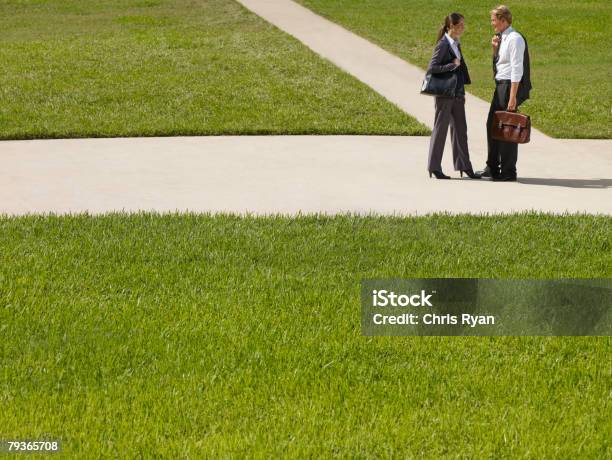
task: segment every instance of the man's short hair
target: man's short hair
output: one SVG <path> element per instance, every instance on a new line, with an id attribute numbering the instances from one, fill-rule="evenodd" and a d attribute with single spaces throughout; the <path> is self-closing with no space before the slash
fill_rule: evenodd
<path id="1" fill-rule="evenodd" d="M 490 11 L 490 14 L 494 14 L 497 18 L 499 20 L 504 19 L 506 20 L 508 24 L 512 24 L 512 14 L 508 7 L 504 5 L 500 5 Z"/>

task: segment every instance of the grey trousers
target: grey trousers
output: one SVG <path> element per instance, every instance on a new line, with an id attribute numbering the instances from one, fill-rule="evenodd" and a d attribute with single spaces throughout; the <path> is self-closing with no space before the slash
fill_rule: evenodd
<path id="1" fill-rule="evenodd" d="M 472 170 L 472 166 L 469 158 L 469 154 L 467 138 L 467 127 L 465 111 L 465 97 L 435 97 L 435 119 L 429 148 L 428 171 L 442 171 L 441 162 L 449 124 L 450 124 L 452 147 L 454 170 Z"/>

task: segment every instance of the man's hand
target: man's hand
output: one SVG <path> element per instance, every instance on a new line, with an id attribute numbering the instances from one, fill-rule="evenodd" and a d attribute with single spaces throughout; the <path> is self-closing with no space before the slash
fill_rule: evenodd
<path id="1" fill-rule="evenodd" d="M 458 68 L 460 65 L 460 60 L 456 58 L 453 61 L 453 62 Z"/>
<path id="2" fill-rule="evenodd" d="M 511 85 L 509 97 L 509 103 L 508 101 L 507 111 L 516 111 L 517 107 L 517 96 L 520 82 L 512 82 Z"/>
<path id="3" fill-rule="evenodd" d="M 494 51 L 497 52 L 498 47 L 499 49 L 500 42 L 500 38 L 498 35 L 494 35 L 492 38 L 491 43 Z"/>
<path id="4" fill-rule="evenodd" d="M 510 97 L 507 108 L 507 111 L 512 111 L 510 112 L 516 111 L 517 104 L 516 97 Z"/>

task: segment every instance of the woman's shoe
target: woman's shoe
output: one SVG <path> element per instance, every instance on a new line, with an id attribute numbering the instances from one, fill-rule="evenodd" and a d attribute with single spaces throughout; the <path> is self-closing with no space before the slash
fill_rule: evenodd
<path id="1" fill-rule="evenodd" d="M 472 170 L 460 170 L 460 176 L 463 177 L 464 172 L 469 178 L 474 179 L 481 179 L 482 175 L 478 173 L 476 173 Z"/>
<path id="2" fill-rule="evenodd" d="M 429 174 L 430 179 L 432 177 L 432 173 L 437 179 L 450 179 L 450 176 L 448 176 L 444 175 L 442 171 L 430 171 Z"/>

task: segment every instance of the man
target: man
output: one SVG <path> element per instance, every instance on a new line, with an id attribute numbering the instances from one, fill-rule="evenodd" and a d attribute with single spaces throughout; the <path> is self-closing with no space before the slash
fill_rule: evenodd
<path id="1" fill-rule="evenodd" d="M 493 61 L 493 68 L 496 86 L 487 121 L 488 156 L 486 168 L 479 173 L 484 177 L 489 177 L 496 181 L 517 181 L 516 165 L 518 150 L 518 144 L 507 142 L 497 141 L 491 138 L 491 129 L 495 111 L 501 110 L 514 111 L 528 98 L 531 87 L 529 55 L 526 40 L 512 28 L 512 14 L 506 6 L 500 5 L 491 11 L 491 24 L 495 31 L 495 35 L 492 39 Z"/>

